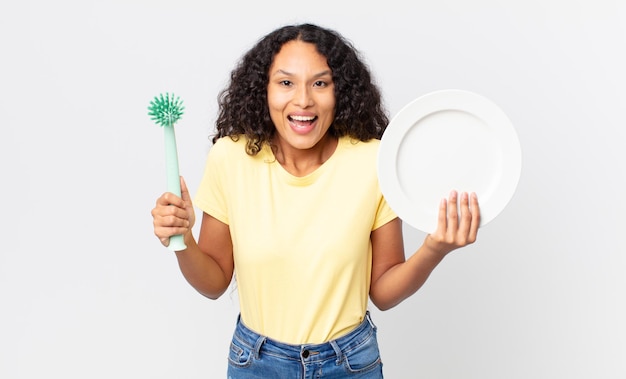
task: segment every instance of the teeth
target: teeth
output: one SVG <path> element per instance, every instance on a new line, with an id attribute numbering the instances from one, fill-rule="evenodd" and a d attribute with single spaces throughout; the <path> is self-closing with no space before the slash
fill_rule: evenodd
<path id="1" fill-rule="evenodd" d="M 300 121 L 303 122 L 307 121 L 311 121 L 315 118 L 314 117 L 306 116 L 291 116 L 292 119 L 296 121 Z"/>

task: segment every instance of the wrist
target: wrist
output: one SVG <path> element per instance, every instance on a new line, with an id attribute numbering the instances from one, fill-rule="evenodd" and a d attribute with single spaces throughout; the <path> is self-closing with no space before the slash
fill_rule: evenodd
<path id="1" fill-rule="evenodd" d="M 185 244 L 188 247 L 196 243 L 191 230 L 190 228 L 183 236 Z"/>
<path id="2" fill-rule="evenodd" d="M 430 255 L 434 257 L 439 257 L 440 260 L 444 258 L 448 253 L 452 251 L 448 246 L 435 238 L 432 234 L 428 234 L 426 237 L 423 245 L 425 250 L 425 253 Z"/>

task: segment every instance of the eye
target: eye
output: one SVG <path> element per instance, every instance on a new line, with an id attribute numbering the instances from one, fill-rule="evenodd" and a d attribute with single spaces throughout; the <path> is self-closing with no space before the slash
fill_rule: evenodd
<path id="1" fill-rule="evenodd" d="M 328 85 L 327 82 L 321 80 L 317 80 L 319 81 L 314 82 L 314 86 L 317 87 L 326 87 Z"/>
<path id="2" fill-rule="evenodd" d="M 291 81 L 287 80 L 283 80 L 279 81 L 279 83 L 282 87 L 283 86 L 288 87 L 292 85 L 293 83 Z"/>

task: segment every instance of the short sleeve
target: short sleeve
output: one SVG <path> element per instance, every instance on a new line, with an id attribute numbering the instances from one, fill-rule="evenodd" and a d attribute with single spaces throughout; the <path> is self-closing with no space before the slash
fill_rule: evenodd
<path id="1" fill-rule="evenodd" d="M 376 213 L 376 216 L 372 230 L 374 230 L 382 226 L 396 218 L 398 218 L 396 214 L 391 208 L 388 204 L 385 199 L 381 193 L 379 202 Z"/>
<path id="2" fill-rule="evenodd" d="M 227 170 L 227 160 L 228 151 L 222 140 L 218 140 L 210 150 L 207 156 L 204 172 L 197 192 L 194 201 L 194 205 L 204 212 L 214 217 L 227 225 L 229 221 L 228 212 L 228 203 L 226 186 L 227 186 L 225 171 Z"/>

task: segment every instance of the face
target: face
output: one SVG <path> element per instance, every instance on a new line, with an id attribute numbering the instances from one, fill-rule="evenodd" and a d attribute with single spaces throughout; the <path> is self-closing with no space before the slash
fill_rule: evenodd
<path id="1" fill-rule="evenodd" d="M 300 41 L 290 41 L 283 45 L 281 49 L 275 57 L 269 72 L 269 82 L 267 91 L 270 116 L 275 126 L 277 133 L 277 145 L 285 152 L 289 150 L 303 150 L 323 147 L 330 139 L 327 132 L 334 118 L 335 101 L 334 88 L 331 71 L 324 56 L 320 55 L 313 44 Z"/>

